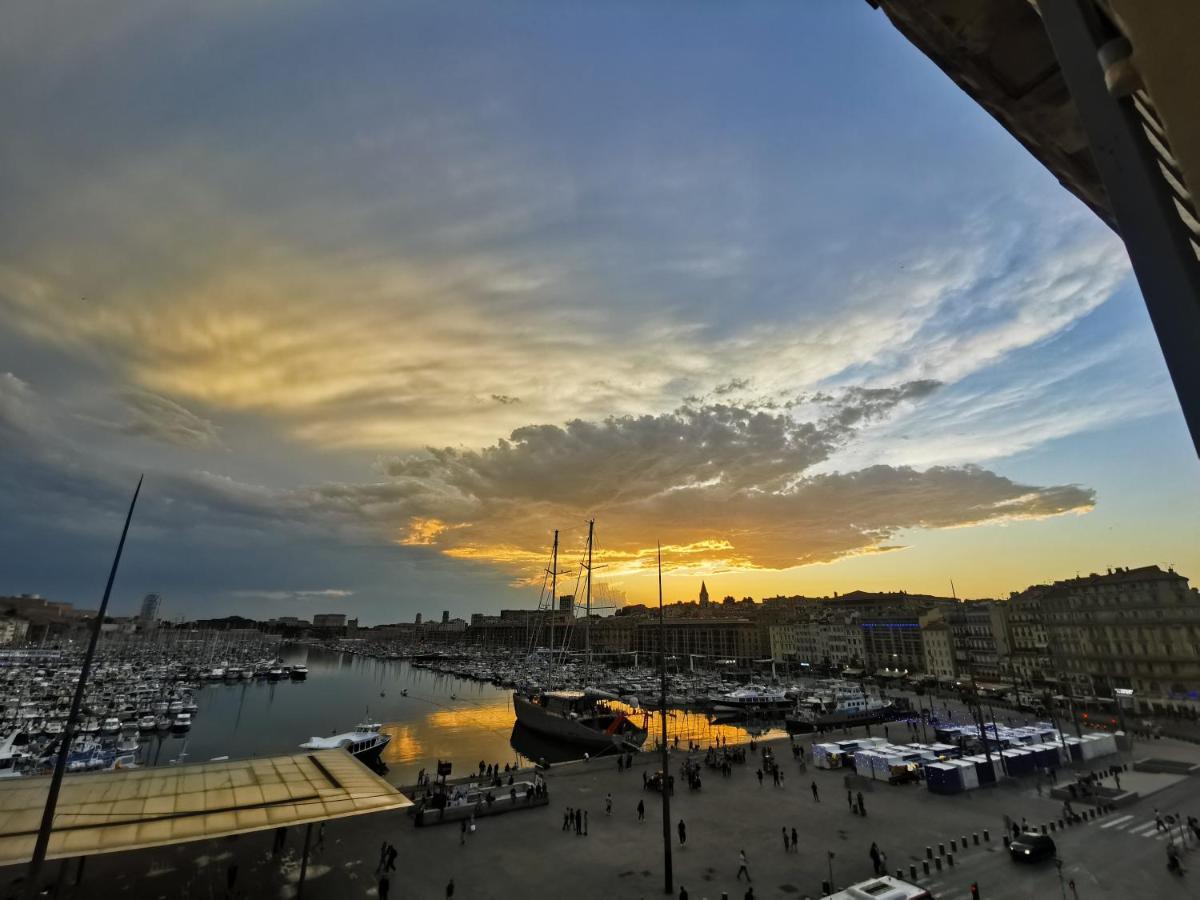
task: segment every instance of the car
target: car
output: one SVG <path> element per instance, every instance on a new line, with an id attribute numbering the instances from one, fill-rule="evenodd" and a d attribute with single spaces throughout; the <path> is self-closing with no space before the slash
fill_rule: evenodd
<path id="1" fill-rule="evenodd" d="M 852 885 L 843 890 L 825 896 L 821 900 L 932 900 L 932 895 L 921 887 L 890 876 L 882 876 Z"/>
<path id="2" fill-rule="evenodd" d="M 1056 846 L 1053 840 L 1047 835 L 1032 833 L 1023 833 L 1011 841 L 1009 849 L 1011 858 L 1018 862 L 1035 862 L 1056 856 Z"/>

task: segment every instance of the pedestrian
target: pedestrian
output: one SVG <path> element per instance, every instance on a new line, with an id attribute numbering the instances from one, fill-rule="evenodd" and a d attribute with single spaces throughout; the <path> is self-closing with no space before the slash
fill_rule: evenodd
<path id="1" fill-rule="evenodd" d="M 790 840 L 786 826 L 781 829 L 783 836 L 783 841 L 785 852 L 788 852 L 790 849 Z"/>
<path id="2" fill-rule="evenodd" d="M 398 855 L 398 852 L 394 846 L 389 843 L 387 848 L 386 861 L 384 871 L 396 871 L 395 861 Z"/>
<path id="3" fill-rule="evenodd" d="M 386 862 L 386 858 L 388 843 L 384 840 L 381 844 L 380 851 L 379 860 L 377 864 L 376 871 L 378 873 L 382 872 Z M 278 844 L 279 829 L 276 832 L 276 841 Z"/>
<path id="4" fill-rule="evenodd" d="M 464 846 L 466 842 L 468 824 L 466 819 L 462 819 L 460 822 L 460 846 Z"/>
<path id="5" fill-rule="evenodd" d="M 851 789 L 847 789 L 847 797 L 848 807 L 849 811 L 854 812 L 854 807 L 853 794 Z"/>
<path id="6" fill-rule="evenodd" d="M 861 791 L 859 791 L 856 796 L 857 796 L 858 813 L 865 817 L 866 815 L 864 800 L 863 795 Z"/>
<path id="7" fill-rule="evenodd" d="M 1154 812 L 1156 831 L 1162 831 L 1167 830 L 1162 817 L 1158 809 L 1155 807 Z"/>
<path id="8" fill-rule="evenodd" d="M 814 802 L 819 802 L 819 796 L 818 787 L 814 779 L 811 785 L 811 791 L 813 798 Z"/>
<path id="9" fill-rule="evenodd" d="M 880 853 L 877 844 L 873 842 L 870 847 L 869 852 L 873 867 L 873 872 L 877 877 L 880 873 Z"/>
<path id="10" fill-rule="evenodd" d="M 378 894 L 379 900 L 388 900 L 388 898 L 390 887 L 390 881 L 386 874 L 380 877 L 378 883 Z"/>
<path id="11" fill-rule="evenodd" d="M 227 866 L 227 897 L 233 897 L 238 875 L 239 867 L 236 861 Z"/>
<path id="12" fill-rule="evenodd" d="M 586 809 L 583 814 L 583 835 L 586 836 L 588 835 L 588 812 Z"/>
<path id="13" fill-rule="evenodd" d="M 610 792 L 606 796 L 606 815 L 611 816 L 612 810 L 612 796 Z"/>
<path id="14" fill-rule="evenodd" d="M 646 789 L 648 785 L 648 777 L 647 770 L 643 769 L 643 788 Z"/>
<path id="15" fill-rule="evenodd" d="M 754 890 L 751 885 L 747 890 L 744 895 L 744 900 L 755 900 Z"/>
<path id="16" fill-rule="evenodd" d="M 583 830 L 583 819 L 580 811 L 576 811 L 575 816 L 575 832 L 576 836 L 582 836 Z"/>
<path id="17" fill-rule="evenodd" d="M 680 846 L 684 846 L 686 843 L 686 826 L 684 820 L 680 818 L 677 828 Z"/>
<path id="18" fill-rule="evenodd" d="M 776 769 L 778 776 L 778 786 L 782 788 L 785 776 L 783 770 Z"/>
<path id="19" fill-rule="evenodd" d="M 791 830 L 791 843 L 793 852 L 798 852 L 798 835 L 797 831 L 794 826 Z"/>
<path id="20" fill-rule="evenodd" d="M 570 807 L 566 807 L 568 808 L 564 811 L 564 817 L 561 831 L 568 831 L 570 823 Z"/>
<path id="21" fill-rule="evenodd" d="M 318 853 L 323 849 L 324 845 L 325 827 L 326 823 L 323 820 L 319 825 L 315 849 Z"/>
<path id="22" fill-rule="evenodd" d="M 1119 773 L 1114 773 L 1114 779 L 1117 790 L 1121 790 L 1120 777 Z"/>
<path id="23" fill-rule="evenodd" d="M 638 822 L 644 822 L 645 818 L 645 808 L 643 800 L 639 800 L 637 807 Z"/>
<path id="24" fill-rule="evenodd" d="M 743 873 L 746 875 L 748 882 L 753 882 L 749 872 L 747 858 L 744 849 L 739 852 L 739 867 L 737 873 L 737 880 L 740 880 Z"/>
<path id="25" fill-rule="evenodd" d="M 618 772 L 622 772 L 624 768 L 624 756 L 625 755 L 621 754 L 617 756 Z"/>
<path id="26" fill-rule="evenodd" d="M 454 886 L 454 881 L 452 877 L 448 882 L 445 890 L 445 894 L 446 898 L 453 898 L 455 889 Z"/>
<path id="27" fill-rule="evenodd" d="M 679 897 L 679 900 L 688 900 L 688 894 L 685 887 L 681 885 L 678 897 Z"/>
<path id="28" fill-rule="evenodd" d="M 758 782 L 761 788 L 763 784 L 764 775 L 761 768 L 756 770 L 756 774 Z"/>

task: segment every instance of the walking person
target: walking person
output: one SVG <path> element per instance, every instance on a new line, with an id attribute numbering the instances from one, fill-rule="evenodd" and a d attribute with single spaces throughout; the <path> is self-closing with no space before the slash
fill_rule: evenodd
<path id="1" fill-rule="evenodd" d="M 688 900 L 688 893 L 685 887 L 681 885 L 678 897 L 681 900 Z"/>
<path id="2" fill-rule="evenodd" d="M 319 852 L 323 850 L 324 846 L 325 828 L 326 823 L 323 820 L 319 825 L 315 849 L 315 852 Z"/>
<path id="3" fill-rule="evenodd" d="M 750 883 L 752 879 L 748 869 L 748 861 L 744 849 L 739 852 L 739 867 L 737 873 L 737 880 L 740 880 L 743 872 Z"/>
<path id="4" fill-rule="evenodd" d="M 466 819 L 460 820 L 460 846 L 465 846 L 466 841 L 468 824 Z"/>
<path id="5" fill-rule="evenodd" d="M 384 868 L 385 873 L 389 871 L 393 872 L 396 871 L 396 867 L 395 862 L 398 855 L 398 852 L 394 846 L 389 843 L 387 847 L 386 856 L 386 860 Z"/>
<path id="6" fill-rule="evenodd" d="M 783 843 L 785 852 L 788 852 L 790 849 L 790 841 L 787 828 L 786 826 L 781 829 L 783 836 Z"/>
<path id="7" fill-rule="evenodd" d="M 568 808 L 564 811 L 564 817 L 561 831 L 568 831 L 570 822 L 570 807 L 566 807 Z"/>
<path id="8" fill-rule="evenodd" d="M 583 835 L 586 836 L 588 835 L 588 812 L 586 809 L 583 814 Z"/>
<path id="9" fill-rule="evenodd" d="M 851 790 L 847 788 L 847 797 L 848 807 L 849 811 L 854 812 L 854 807 L 853 794 Z"/>
<path id="10" fill-rule="evenodd" d="M 684 820 L 680 818 L 677 828 L 680 846 L 686 845 L 686 826 Z"/>
<path id="11" fill-rule="evenodd" d="M 454 896 L 455 889 L 454 882 L 453 878 L 451 877 L 447 884 L 445 891 L 445 895 L 448 900 Z"/>
<path id="12" fill-rule="evenodd" d="M 811 791 L 814 802 L 819 802 L 819 795 L 817 783 L 816 784 L 815 779 L 811 784 Z"/>
<path id="13" fill-rule="evenodd" d="M 880 873 L 880 852 L 877 844 L 873 842 L 870 847 L 869 852 L 873 867 L 873 872 L 877 877 Z"/>
<path id="14" fill-rule="evenodd" d="M 612 796 L 610 792 L 606 796 L 606 815 L 611 816 L 612 810 Z"/>
<path id="15" fill-rule="evenodd" d="M 381 843 L 379 859 L 376 869 L 376 873 L 381 873 L 386 863 L 386 859 L 388 843 L 384 841 Z M 276 833 L 276 843 L 278 843 L 278 830 Z M 278 851 L 277 849 L 272 851 L 274 856 Z"/>
<path id="16" fill-rule="evenodd" d="M 1156 807 L 1154 812 L 1156 831 L 1163 831 L 1167 830 L 1160 812 Z"/>
<path id="17" fill-rule="evenodd" d="M 798 835 L 797 831 L 795 827 L 791 828 L 791 844 L 793 852 L 798 852 Z"/>
<path id="18" fill-rule="evenodd" d="M 764 775 L 761 768 L 756 770 L 756 774 L 758 782 L 760 787 L 763 785 Z"/>
<path id="19" fill-rule="evenodd" d="M 385 874 L 380 876 L 377 887 L 379 900 L 388 900 L 388 897 L 390 889 L 390 881 L 387 875 Z"/>
<path id="20" fill-rule="evenodd" d="M 638 822 L 644 822 L 645 818 L 645 806 L 643 800 L 639 800 L 637 807 Z"/>
<path id="21" fill-rule="evenodd" d="M 862 792 L 860 790 L 857 795 L 858 814 L 864 817 L 866 816 L 865 806 Z"/>

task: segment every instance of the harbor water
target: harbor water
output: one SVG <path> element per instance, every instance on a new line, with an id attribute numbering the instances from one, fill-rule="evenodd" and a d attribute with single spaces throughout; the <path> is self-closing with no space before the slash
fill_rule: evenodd
<path id="1" fill-rule="evenodd" d="M 541 758 L 554 762 L 581 756 L 583 752 L 547 740 L 515 726 L 511 689 L 440 673 L 400 660 L 384 660 L 296 645 L 285 645 L 280 652 L 286 664 L 306 663 L 310 673 L 306 681 L 245 680 L 234 683 L 208 683 L 194 694 L 199 710 L 187 735 L 151 736 L 143 742 L 139 756 L 143 764 L 154 765 L 295 753 L 308 738 L 344 732 L 365 721 L 380 723 L 391 739 L 382 756 L 387 778 L 397 784 L 413 783 L 419 769 L 433 770 L 438 760 L 452 760 L 456 774 L 476 767 L 479 761 L 521 764 Z M 672 709 L 668 715 L 668 740 L 695 741 L 706 747 L 720 738 L 732 744 L 749 740 L 746 724 L 711 722 L 704 713 Z M 661 731 L 658 714 L 650 713 L 651 747 Z M 757 728 L 754 735 L 776 735 L 784 732 Z"/>

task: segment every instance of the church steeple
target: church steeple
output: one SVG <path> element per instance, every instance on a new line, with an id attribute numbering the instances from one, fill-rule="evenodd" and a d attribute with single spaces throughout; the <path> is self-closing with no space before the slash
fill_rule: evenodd
<path id="1" fill-rule="evenodd" d="M 702 583 L 699 594 L 699 602 L 701 606 L 706 606 L 709 602 L 709 595 L 705 584 L 702 580 Z"/>

